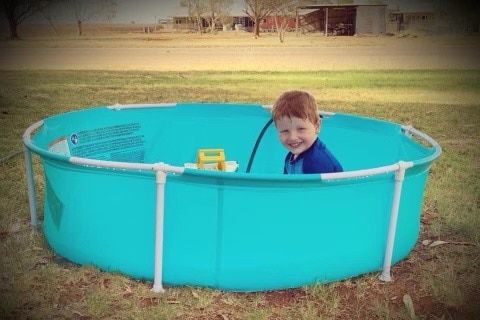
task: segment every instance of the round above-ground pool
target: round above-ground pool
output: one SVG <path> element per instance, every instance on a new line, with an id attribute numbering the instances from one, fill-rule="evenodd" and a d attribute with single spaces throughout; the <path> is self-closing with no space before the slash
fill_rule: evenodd
<path id="1" fill-rule="evenodd" d="M 324 112 L 320 136 L 343 165 L 345 173 L 283 175 L 283 162 L 286 151 L 278 140 L 268 107 L 255 104 L 176 103 L 145 105 L 118 105 L 80 110 L 49 117 L 30 126 L 24 133 L 32 224 L 37 224 L 31 153 L 39 154 L 42 162 L 45 182 L 43 224 L 45 238 L 55 252 L 76 263 L 96 266 L 103 270 L 120 272 L 135 278 L 154 280 L 154 291 L 163 291 L 162 285 L 196 285 L 236 291 L 253 291 L 297 287 L 318 282 L 329 282 L 383 269 L 380 279 L 390 280 L 390 266 L 408 255 L 418 238 L 423 194 L 430 165 L 442 153 L 439 145 L 427 135 L 409 126 L 352 115 Z M 197 169 L 184 164 L 195 163 L 200 149 L 222 149 L 226 159 L 238 164 L 238 168 L 229 171 Z"/>

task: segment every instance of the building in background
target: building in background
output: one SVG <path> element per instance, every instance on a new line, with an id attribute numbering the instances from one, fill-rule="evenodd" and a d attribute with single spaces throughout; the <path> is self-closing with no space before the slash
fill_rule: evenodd
<path id="1" fill-rule="evenodd" d="M 360 5 L 348 4 L 346 5 L 311 5 L 299 7 L 298 13 L 298 17 L 291 17 L 288 22 L 288 29 L 292 31 L 298 27 L 303 32 L 322 32 L 326 35 L 343 35 L 366 34 L 386 34 L 386 5 Z M 174 22 L 173 27 L 178 30 L 194 30 L 194 23 L 185 10 L 183 12 L 180 10 L 171 17 Z M 239 25 L 243 29 L 250 31 L 253 29 L 253 22 L 248 15 L 242 12 L 232 12 L 233 24 L 222 30 L 234 28 L 238 29 Z M 275 31 L 275 16 L 268 16 L 262 22 L 261 28 L 265 31 Z M 207 25 L 204 21 L 202 26 L 207 27 Z M 296 19 L 299 20 L 297 25 Z"/>
<path id="2" fill-rule="evenodd" d="M 361 5 L 355 4 L 333 5 L 329 4 L 327 5 L 308 5 L 299 7 L 299 17 L 300 21 L 299 25 L 303 32 L 322 32 L 326 35 L 344 35 L 367 34 L 386 34 L 386 9 L 387 5 Z"/>
<path id="3" fill-rule="evenodd" d="M 292 31 L 297 30 L 304 33 L 313 32 L 320 32 L 328 36 L 332 35 L 339 36 L 349 36 L 361 34 L 368 34 L 375 35 L 400 33 L 404 32 L 411 33 L 478 33 L 480 29 L 480 1 L 470 0 L 457 1 L 453 0 L 437 0 L 439 1 L 409 2 L 401 2 L 395 7 L 391 8 L 384 4 L 320 4 L 299 6 L 297 16 L 289 18 L 287 30 Z M 252 31 L 254 26 L 252 19 L 243 10 L 233 10 L 230 21 L 226 26 L 217 26 L 219 30 L 241 30 Z M 185 8 L 180 8 L 177 12 L 172 14 L 173 28 L 177 30 L 194 30 L 194 22 L 188 15 Z M 275 21 L 279 17 L 267 16 L 262 22 L 260 27 L 264 31 L 275 31 L 276 26 Z M 204 18 L 202 24 L 204 28 L 208 28 L 208 24 Z"/>

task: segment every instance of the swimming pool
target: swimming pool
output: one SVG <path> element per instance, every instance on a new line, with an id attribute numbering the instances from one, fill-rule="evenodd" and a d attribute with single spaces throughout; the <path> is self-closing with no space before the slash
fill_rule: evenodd
<path id="1" fill-rule="evenodd" d="M 40 156 L 44 175 L 43 229 L 47 242 L 56 253 L 76 263 L 96 266 L 105 271 L 117 271 L 135 278 L 154 280 L 154 291 L 163 291 L 163 285 L 195 285 L 237 291 L 255 291 L 297 287 L 318 282 L 329 282 L 381 270 L 380 278 L 389 281 L 391 265 L 408 256 L 418 238 L 423 197 L 430 165 L 441 154 L 441 148 L 432 138 L 410 126 L 355 115 L 324 112 L 320 136 L 343 165 L 345 173 L 302 175 L 283 175 L 283 161 L 286 151 L 279 142 L 274 126 L 269 124 L 270 116 L 269 107 L 256 104 L 187 103 L 122 105 L 96 107 L 51 116 L 30 126 L 24 135 L 32 224 L 37 226 L 37 214 L 31 157 L 32 152 Z M 238 163 L 237 171 L 201 170 L 184 165 L 196 161 L 199 149 L 223 149 L 226 159 Z"/>

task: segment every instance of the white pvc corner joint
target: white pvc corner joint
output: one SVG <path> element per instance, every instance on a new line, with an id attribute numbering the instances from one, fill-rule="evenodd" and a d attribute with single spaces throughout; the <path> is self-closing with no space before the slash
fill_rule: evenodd
<path id="1" fill-rule="evenodd" d="M 169 172 L 170 173 L 176 173 L 181 174 L 184 172 L 185 168 L 185 167 L 172 166 L 162 162 L 157 162 L 159 163 L 155 163 L 152 165 L 152 169 L 156 172 L 161 171 L 165 173 Z"/>
<path id="2" fill-rule="evenodd" d="M 413 131 L 416 129 L 411 125 L 405 125 L 407 126 L 402 126 L 402 129 L 404 132 L 408 137 L 412 137 L 413 133 Z"/>
<path id="3" fill-rule="evenodd" d="M 398 162 L 397 161 L 398 168 L 399 169 L 395 171 L 395 181 L 403 181 L 405 176 L 405 170 L 409 168 L 413 167 L 413 162 L 409 161 L 411 162 L 402 161 L 402 160 Z"/>
<path id="4" fill-rule="evenodd" d="M 156 181 L 157 184 L 165 184 L 166 182 L 166 177 L 167 175 L 165 171 L 161 169 L 161 167 L 163 163 L 159 164 L 158 164 L 159 166 L 156 164 L 153 165 L 153 169 L 155 173 Z"/>

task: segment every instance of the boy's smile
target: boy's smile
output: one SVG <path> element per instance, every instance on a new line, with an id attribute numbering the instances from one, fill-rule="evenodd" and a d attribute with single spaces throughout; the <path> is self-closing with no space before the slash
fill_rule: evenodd
<path id="1" fill-rule="evenodd" d="M 314 124 L 309 120 L 295 117 L 289 117 L 285 116 L 275 122 L 281 143 L 294 155 L 294 159 L 300 154 L 310 148 L 317 138 L 319 130 L 320 123 Z"/>

